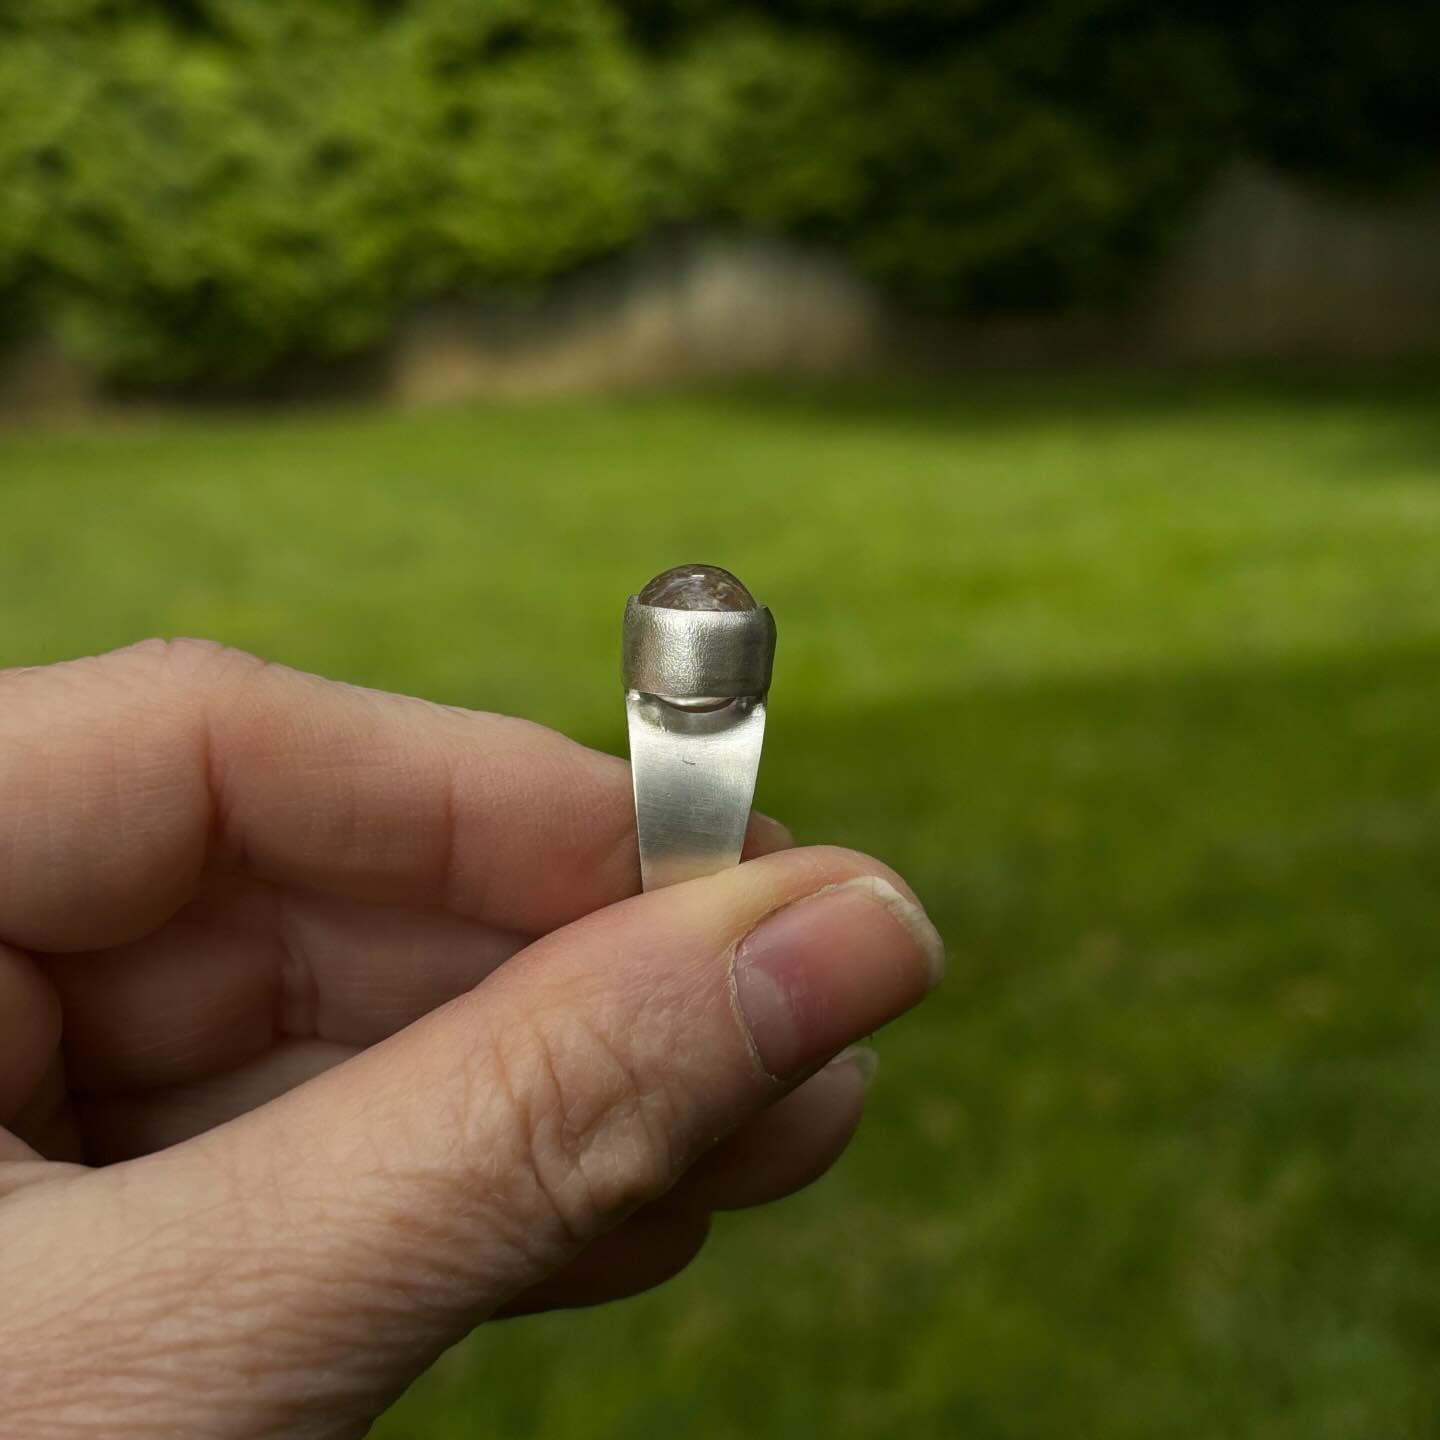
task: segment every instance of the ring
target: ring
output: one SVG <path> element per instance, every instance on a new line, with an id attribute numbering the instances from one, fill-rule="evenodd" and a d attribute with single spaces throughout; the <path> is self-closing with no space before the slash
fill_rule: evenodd
<path id="1" fill-rule="evenodd" d="M 776 633 L 773 618 L 734 575 L 718 567 L 686 564 L 661 573 L 628 600 L 624 617 L 622 659 L 642 883 L 646 891 L 706 875 L 739 863 L 762 750 Z"/>

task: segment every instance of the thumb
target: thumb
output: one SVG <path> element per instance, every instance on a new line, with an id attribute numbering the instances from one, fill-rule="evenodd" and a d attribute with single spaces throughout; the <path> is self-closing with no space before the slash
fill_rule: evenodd
<path id="1" fill-rule="evenodd" d="M 901 881 L 874 862 L 841 850 L 796 850 L 612 906 L 539 940 L 468 994 L 387 1041 L 257 1111 L 167 1153 L 23 1192 L 45 1206 L 45 1226 L 70 1225 L 65 1274 L 76 1276 L 78 1234 L 96 1303 L 49 1283 L 27 1299 L 26 1338 L 48 1365 L 58 1326 L 73 1349 L 74 1373 L 36 1380 L 53 1398 L 63 1390 L 76 1413 L 145 1409 L 136 1433 L 163 1434 L 181 1394 L 186 1434 L 354 1435 L 443 1349 L 512 1296 L 538 1283 L 639 1206 L 660 1197 L 701 1153 L 850 1043 L 916 1003 L 940 975 L 941 941 Z"/>

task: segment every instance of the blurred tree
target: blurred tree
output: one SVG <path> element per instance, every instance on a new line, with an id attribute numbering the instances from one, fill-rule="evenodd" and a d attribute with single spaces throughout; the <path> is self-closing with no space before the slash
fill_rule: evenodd
<path id="1" fill-rule="evenodd" d="M 1397 0 L 1317 5 L 1298 0 L 1271 0 L 1255 6 L 1234 4 L 1236 16 L 1235 63 L 1247 101 L 1246 132 L 1252 147 L 1287 168 L 1353 187 L 1406 184 L 1434 174 L 1440 157 L 1440 86 L 1435 69 L 1440 55 L 1440 7 Z"/>
<path id="2" fill-rule="evenodd" d="M 20 219 L 0 231 L 0 265 L 35 268 L 45 307 L 68 342 L 113 373 L 143 382 L 248 381 L 291 362 L 355 352 L 378 340 L 409 296 L 478 280 L 538 278 L 633 236 L 639 228 L 645 88 L 603 5 L 580 0 L 536 15 L 524 4 L 400 6 L 387 22 L 360 0 L 321 7 L 294 0 L 252 6 L 225 0 L 107 6 L 54 3 L 49 26 L 32 22 L 0 47 L 0 171 Z"/>
<path id="3" fill-rule="evenodd" d="M 972 311 L 1108 304 L 1127 294 L 1227 157 L 1246 151 L 1342 184 L 1405 183 L 1431 171 L 1440 145 L 1440 93 L 1426 65 L 1440 41 L 1440 14 L 1390 0 L 1312 7 L 1295 0 L 1179 0 L 1162 7 L 1136 0 L 552 0 L 266 0 L 0 0 L 0 312 L 36 316 L 111 375 L 142 383 L 251 383 L 294 364 L 364 351 L 416 296 L 540 282 L 670 223 L 729 221 L 812 235 L 844 248 L 872 274 L 914 302 Z"/>

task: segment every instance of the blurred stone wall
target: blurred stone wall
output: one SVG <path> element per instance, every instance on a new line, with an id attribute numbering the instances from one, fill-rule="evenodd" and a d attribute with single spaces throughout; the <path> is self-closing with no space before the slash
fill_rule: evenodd
<path id="1" fill-rule="evenodd" d="M 1388 202 L 1350 199 L 1308 188 L 1249 164 L 1225 175 L 1190 223 L 1171 258 L 1130 313 L 962 324 L 899 312 L 837 259 L 776 238 L 716 235 L 659 241 L 532 295 L 428 305 L 405 320 L 386 354 L 314 392 L 360 391 L 410 406 L 490 396 L 543 395 L 766 375 L 813 377 L 891 369 L 1108 360 L 1164 364 L 1233 359 L 1393 357 L 1440 350 L 1440 189 Z M 80 410 L 100 400 L 94 378 L 50 343 L 38 342 L 0 359 L 0 412 Z"/>
<path id="2" fill-rule="evenodd" d="M 1397 355 L 1440 347 L 1440 188 L 1384 204 L 1348 199 L 1305 188 L 1249 165 L 1235 168 L 1209 198 L 1157 284 L 1138 328 L 1148 347 L 1162 356 L 1181 359 L 1309 355 L 1348 357 Z"/>
<path id="3" fill-rule="evenodd" d="M 421 310 L 404 325 L 393 348 L 393 392 L 403 402 L 433 403 L 467 395 L 575 391 L 769 373 L 815 376 L 866 368 L 880 361 L 888 317 L 880 298 L 836 260 L 771 238 L 710 236 L 651 243 L 628 256 L 561 283 L 533 298 L 513 297 L 477 304 L 437 304 Z"/>
<path id="4" fill-rule="evenodd" d="M 1249 358 L 1345 358 L 1393 356 L 1440 349 L 1440 189 L 1389 203 L 1352 200 L 1309 189 L 1248 164 L 1229 172 L 1200 208 L 1174 252 L 1134 309 L 1122 315 L 959 323 L 901 314 L 836 260 L 772 238 L 715 237 L 648 247 L 533 299 L 471 306 L 439 305 L 414 316 L 404 327 L 393 353 L 393 394 L 404 403 L 427 403 L 481 395 L 575 391 L 758 374 L 823 375 L 880 369 L 1101 359 L 1166 363 Z"/>

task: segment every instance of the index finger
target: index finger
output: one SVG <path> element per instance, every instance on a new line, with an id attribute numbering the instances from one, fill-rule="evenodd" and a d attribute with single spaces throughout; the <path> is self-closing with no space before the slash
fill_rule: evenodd
<path id="1" fill-rule="evenodd" d="M 639 889 L 629 766 L 530 722 L 341 685 L 201 641 L 154 641 L 96 658 L 0 675 L 0 940 L 49 952 L 96 948 L 135 939 L 169 917 L 189 898 L 206 865 L 242 870 L 263 880 L 383 903 L 428 905 L 524 934 L 541 934 Z M 752 827 L 751 850 L 775 849 L 786 842 L 782 828 L 759 819 Z"/>

